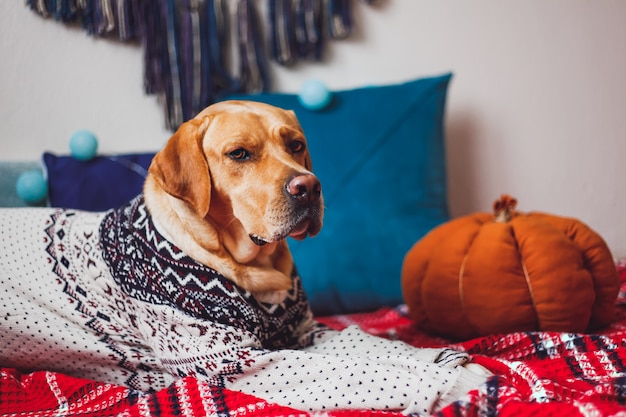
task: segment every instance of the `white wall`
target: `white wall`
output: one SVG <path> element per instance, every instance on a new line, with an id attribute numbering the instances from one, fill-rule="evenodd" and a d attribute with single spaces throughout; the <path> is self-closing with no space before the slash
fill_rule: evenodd
<path id="1" fill-rule="evenodd" d="M 481 0 L 466 1 L 380 0 L 376 8 L 358 3 L 356 8 L 358 31 L 351 39 L 332 44 L 325 64 L 300 65 L 294 69 L 274 68 L 276 90 L 295 92 L 303 81 L 312 78 L 324 80 L 333 90 L 373 84 L 393 83 L 449 71 L 456 73 L 450 90 L 447 121 L 450 201 L 453 216 L 490 209 L 494 199 L 506 192 L 518 197 L 520 210 L 539 210 L 580 218 L 603 235 L 617 257 L 626 257 L 626 192 L 622 182 L 626 177 L 626 36 L 626 2 L 622 0 L 529 0 L 523 1 Z M 80 29 L 70 29 L 50 19 L 45 20 L 26 9 L 22 1 L 0 1 L 0 160 L 33 160 L 44 150 L 66 153 L 68 136 L 78 128 L 89 128 L 99 136 L 102 152 L 153 150 L 161 146 L 170 134 L 163 127 L 163 115 L 156 98 L 143 95 L 141 47 L 89 38 Z"/>

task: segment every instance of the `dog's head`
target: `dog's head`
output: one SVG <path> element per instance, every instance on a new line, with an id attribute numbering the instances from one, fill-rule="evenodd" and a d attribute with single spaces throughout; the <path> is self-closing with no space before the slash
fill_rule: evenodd
<path id="1" fill-rule="evenodd" d="M 316 235 L 322 226 L 323 206 L 320 181 L 314 176 L 305 137 L 294 113 L 261 103 L 240 101 L 226 101 L 209 106 L 193 119 L 183 124 L 154 159 L 149 171 L 151 176 L 165 192 L 186 202 L 200 218 L 204 218 L 219 228 L 233 227 L 241 229 L 257 245 L 280 241 L 289 236 L 298 239 Z"/>

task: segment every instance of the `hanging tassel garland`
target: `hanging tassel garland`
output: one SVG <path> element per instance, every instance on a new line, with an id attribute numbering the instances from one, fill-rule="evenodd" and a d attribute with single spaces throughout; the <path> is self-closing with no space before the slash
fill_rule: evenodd
<path id="1" fill-rule="evenodd" d="M 324 37 L 323 0 L 299 0 L 302 5 L 301 16 L 298 20 L 302 28 L 297 33 L 303 33 L 304 38 L 298 42 L 300 54 L 302 58 L 318 61 L 322 59 L 324 44 Z"/>
<path id="2" fill-rule="evenodd" d="M 352 0 L 269 0 L 267 4 L 268 33 L 266 38 L 254 0 L 181 0 L 25 0 L 25 6 L 39 15 L 68 23 L 79 23 L 88 34 L 95 37 L 117 38 L 122 41 L 140 41 L 143 50 L 144 70 L 144 91 L 148 94 L 156 94 L 163 97 L 166 126 L 173 130 L 210 104 L 232 93 L 253 93 L 270 91 L 269 58 L 281 65 L 293 65 L 300 60 L 322 60 L 326 38 L 343 39 L 352 32 Z M 237 51 L 239 67 L 236 72 L 229 64 L 230 51 Z M 228 9 L 229 4 L 236 4 L 234 24 L 230 24 L 232 15 Z M 231 50 L 231 34 L 237 34 L 237 49 Z M 369 5 L 374 0 L 361 0 Z"/>
<path id="3" fill-rule="evenodd" d="M 166 83 L 165 90 L 167 118 L 167 126 L 172 129 L 176 129 L 179 125 L 183 123 L 181 83 L 180 71 L 178 59 L 179 45 L 177 29 L 177 10 L 175 7 L 175 0 L 162 0 L 166 11 L 166 31 L 167 53 L 169 68 L 169 76 L 165 78 L 170 82 Z"/>
<path id="4" fill-rule="evenodd" d="M 348 37 L 352 29 L 352 14 L 351 12 L 352 0 L 326 0 L 328 3 L 328 21 L 330 37 L 334 39 L 343 39 Z"/>
<path id="5" fill-rule="evenodd" d="M 137 32 L 142 34 L 141 40 L 144 53 L 144 89 L 147 94 L 158 94 L 165 91 L 165 78 L 167 73 L 166 69 L 167 65 L 165 61 L 162 57 L 166 51 L 164 38 L 166 34 L 164 21 L 164 17 L 160 12 L 160 8 L 154 6 L 153 0 L 139 0 L 137 3 L 137 15 L 143 17 L 137 21 L 139 22 Z"/>
<path id="6" fill-rule="evenodd" d="M 229 53 L 231 44 L 229 17 L 228 0 L 208 0 L 209 7 L 207 7 L 208 19 L 208 23 L 204 26 L 206 29 L 206 34 L 203 38 L 207 44 L 204 50 L 208 51 L 206 68 L 210 70 L 203 77 L 203 82 L 212 86 L 209 91 L 203 97 L 203 103 L 210 103 L 216 101 L 221 95 L 225 95 L 232 92 L 242 91 L 237 79 L 232 76 L 228 62 L 230 57 Z"/>
<path id="7" fill-rule="evenodd" d="M 251 0 L 240 0 L 237 9 L 237 24 L 239 42 L 240 58 L 240 80 L 242 89 L 246 92 L 253 93 L 259 93 L 269 90 L 269 79 L 262 39 L 260 35 L 260 30 L 257 13 Z"/>
<path id="8" fill-rule="evenodd" d="M 201 86 L 201 58 L 199 24 L 199 0 L 180 0 L 180 25 L 179 29 L 180 39 L 177 56 L 180 67 L 181 91 L 181 108 L 184 121 L 190 118 L 198 111 L 193 111 L 199 107 L 201 88 L 195 88 Z"/>
<path id="9" fill-rule="evenodd" d="M 137 11 L 135 6 L 137 2 L 129 0 L 118 0 L 114 10 L 115 14 L 115 22 L 117 22 L 118 34 L 119 39 L 123 41 L 129 41 L 138 37 L 137 28 L 138 24 L 137 21 Z"/>
<path id="10" fill-rule="evenodd" d="M 268 4 L 270 28 L 270 42 L 272 58 L 281 65 L 290 65 L 296 62 L 296 47 L 294 24 L 294 13 L 291 0 L 269 0 Z"/>

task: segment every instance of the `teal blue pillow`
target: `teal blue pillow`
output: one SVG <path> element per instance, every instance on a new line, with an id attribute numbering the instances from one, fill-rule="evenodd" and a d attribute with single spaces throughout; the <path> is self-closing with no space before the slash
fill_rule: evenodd
<path id="1" fill-rule="evenodd" d="M 335 92 L 330 106 L 320 112 L 304 109 L 294 94 L 265 94 L 231 97 L 265 102 L 282 108 L 294 110 L 308 140 L 314 171 L 322 183 L 325 207 L 324 226 L 318 236 L 301 241 L 290 240 L 289 245 L 315 315 L 325 315 L 369 311 L 385 306 L 393 306 L 403 302 L 400 279 L 403 257 L 414 243 L 434 227 L 449 220 L 447 199 L 444 142 L 444 118 L 447 89 L 451 75 L 420 79 L 402 84 L 361 88 Z"/>
<path id="2" fill-rule="evenodd" d="M 400 281 L 402 261 L 411 246 L 431 229 L 449 219 L 447 199 L 444 141 L 444 115 L 447 89 L 451 74 L 417 80 L 397 85 L 377 86 L 334 92 L 330 106 L 321 111 L 308 111 L 299 102 L 296 94 L 265 94 L 228 97 L 260 101 L 295 111 L 307 138 L 313 163 L 313 171 L 321 180 L 325 204 L 324 226 L 318 236 L 301 241 L 290 240 L 289 244 L 315 314 L 322 315 L 368 311 L 385 306 L 393 306 L 403 302 Z"/>

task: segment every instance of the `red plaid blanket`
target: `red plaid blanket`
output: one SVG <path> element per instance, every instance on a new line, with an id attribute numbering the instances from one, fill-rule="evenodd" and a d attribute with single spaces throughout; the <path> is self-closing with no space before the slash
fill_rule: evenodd
<path id="1" fill-rule="evenodd" d="M 339 329 L 355 323 L 370 333 L 384 337 L 403 340 L 415 346 L 449 346 L 470 352 L 476 362 L 488 368 L 494 374 L 481 390 L 472 391 L 462 400 L 448 406 L 440 412 L 440 416 L 480 416 L 491 415 L 510 416 L 533 415 L 570 416 L 626 416 L 626 264 L 617 264 L 622 280 L 622 290 L 618 299 L 618 318 L 610 328 L 593 335 L 543 332 L 505 334 L 479 338 L 455 344 L 417 331 L 405 314 L 405 308 L 383 309 L 372 313 L 326 317 L 319 319 L 332 327 Z M 209 385 L 193 378 L 183 378 L 164 390 L 149 394 L 132 391 L 122 387 L 69 377 L 58 373 L 40 372 L 24 375 L 13 369 L 0 369 L 0 414 L 14 416 L 207 416 L 309 416 L 314 414 L 269 403 L 258 398 Z M 347 410 L 323 414 L 336 417 L 361 416 L 397 416 L 393 413 L 362 410 Z"/>

